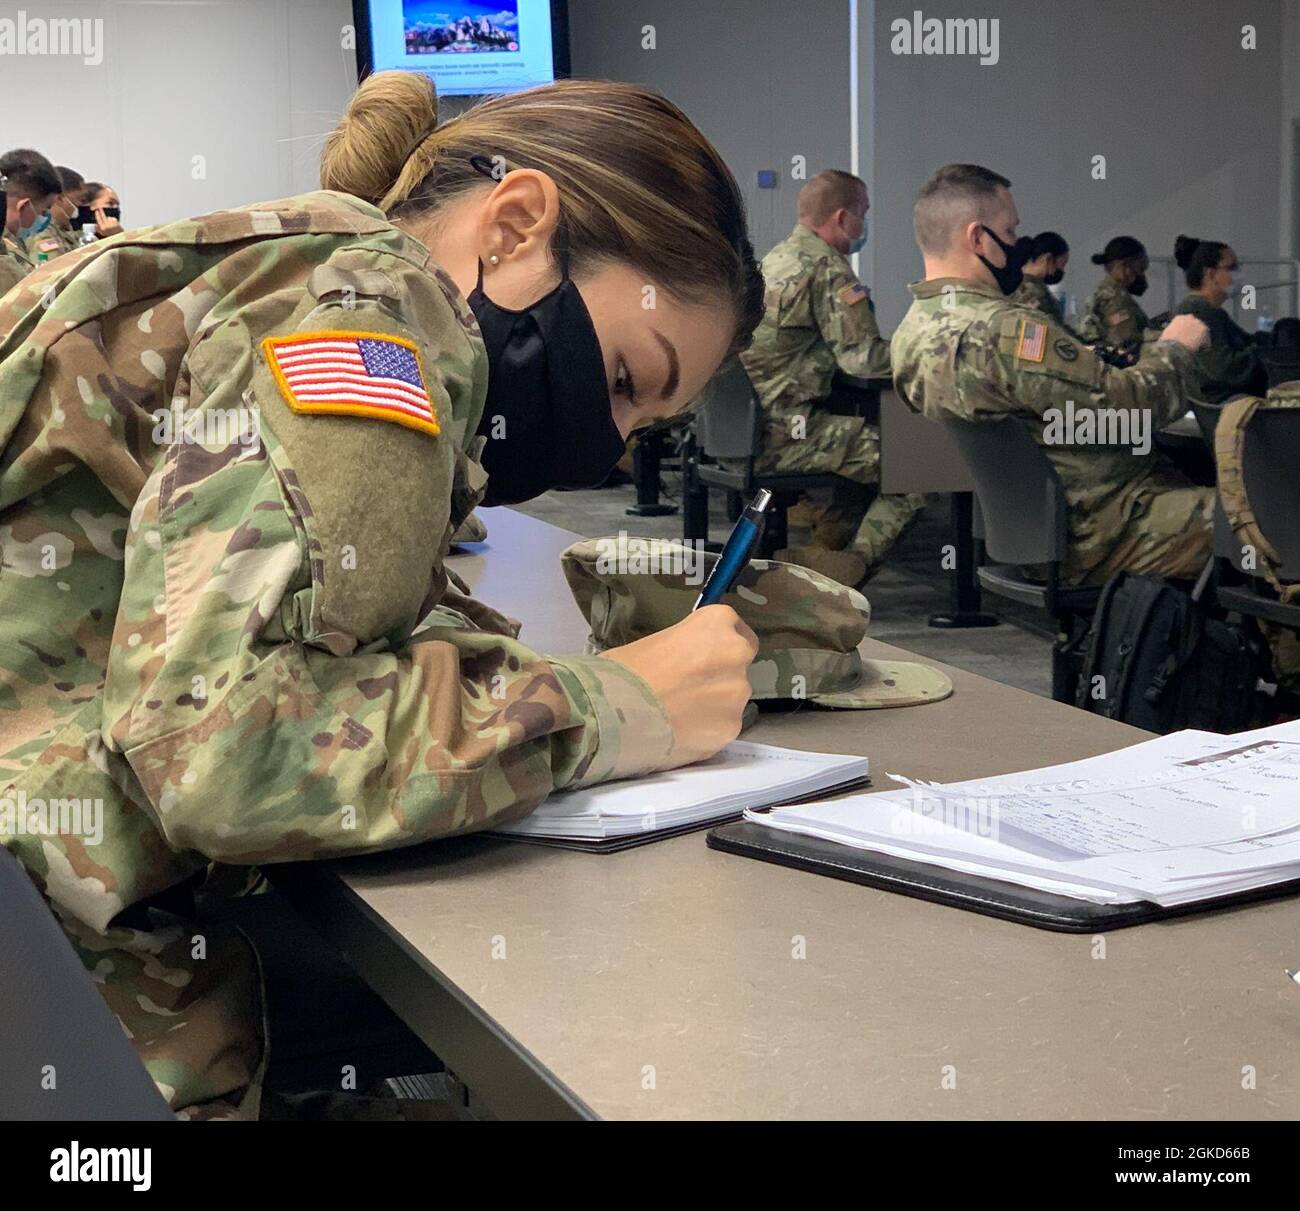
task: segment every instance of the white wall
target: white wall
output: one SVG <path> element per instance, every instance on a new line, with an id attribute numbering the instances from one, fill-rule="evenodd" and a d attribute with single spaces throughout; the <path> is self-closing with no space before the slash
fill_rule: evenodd
<path id="1" fill-rule="evenodd" d="M 569 0 L 573 75 L 637 82 L 653 87 L 678 104 L 716 145 L 737 177 L 748 207 L 753 241 L 760 255 L 789 232 L 795 220 L 795 199 L 801 182 L 792 179 L 792 156 L 803 156 L 809 177 L 822 169 L 850 167 L 848 0 L 605 0 Z M 778 172 L 779 188 L 759 190 L 755 183 L 759 168 Z M 643 49 L 643 26 L 654 26 L 655 50 Z"/>
<path id="2" fill-rule="evenodd" d="M 1243 258 L 1277 256 L 1284 247 L 1282 144 L 1283 5 L 1272 0 L 1225 3 L 1221 0 L 1091 0 L 1086 4 L 1026 0 L 863 0 L 875 12 L 862 19 L 862 38 L 870 40 L 875 72 L 862 89 L 862 106 L 875 131 L 873 236 L 864 268 L 886 328 L 897 324 L 910 299 L 904 284 L 920 276 L 921 264 L 911 232 L 910 211 L 918 189 L 934 169 L 949 161 L 979 162 L 1011 177 L 1024 232 L 1059 229 L 1074 250 L 1065 286 L 1082 301 L 1099 275 L 1087 258 L 1115 234 L 1136 234 L 1154 255 L 1169 255 L 1178 233 L 1229 241 Z M 891 22 L 919 8 L 928 16 L 999 18 L 999 63 L 982 67 L 974 58 L 899 56 L 891 53 Z M 1258 28 L 1257 50 L 1241 49 L 1241 26 L 1249 21 Z M 1091 156 L 1106 155 L 1107 179 L 1091 179 Z M 1293 49 L 1286 72 L 1295 72 Z"/>
<path id="3" fill-rule="evenodd" d="M 351 22 L 351 0 L 27 0 L 21 5 L 31 16 L 90 17 L 104 21 L 105 56 L 99 67 L 55 56 L 0 58 L 0 149 L 32 144 L 53 160 L 118 187 L 128 225 L 140 225 L 315 188 L 320 146 L 356 84 L 353 51 L 341 49 L 341 30 Z M 847 0 L 799 0 L 798 12 L 782 0 L 570 0 L 573 73 L 643 82 L 658 88 L 683 106 L 722 150 L 745 191 L 759 253 L 786 234 L 795 219 L 791 157 L 804 156 L 808 173 L 850 165 Z M 777 190 L 757 190 L 757 169 L 774 168 L 781 177 Z M 642 26 L 655 25 L 658 49 L 642 51 Z M 19 0 L 0 0 L 0 18 L 15 15 Z M 206 179 L 192 176 L 194 156 L 206 157 Z"/>
<path id="4" fill-rule="evenodd" d="M 118 188 L 125 222 L 132 227 L 317 188 L 319 149 L 356 84 L 354 52 L 341 48 L 342 29 L 352 21 L 350 0 L 24 0 L 2 0 L 0 17 L 13 17 L 21 6 L 32 17 L 88 17 L 103 20 L 104 56 L 99 66 L 59 56 L 0 57 L 0 149 L 32 145 L 51 159 Z M 206 176 L 195 178 L 195 156 L 204 156 Z"/>
<path id="5" fill-rule="evenodd" d="M 860 0 L 861 169 L 872 185 L 871 239 L 861 261 L 887 328 L 899 320 L 920 267 L 909 224 L 915 191 L 935 167 L 954 158 L 987 163 L 1011 176 L 1026 230 L 1057 227 L 1077 250 L 1066 285 L 1082 296 L 1096 272 L 1085 258 L 1113 234 L 1131 230 L 1156 253 L 1168 253 L 1178 231 L 1230 240 L 1243 256 L 1300 252 L 1300 182 L 1292 154 L 1300 115 L 1300 0 L 1069 0 Z M 51 57 L 0 57 L 0 149 L 27 144 L 121 190 L 127 224 L 144 224 L 314 188 L 320 146 L 355 85 L 354 53 L 340 44 L 352 10 L 345 0 L 0 0 L 0 13 L 102 19 L 106 53 L 100 66 Z M 809 173 L 850 163 L 847 0 L 570 0 L 574 74 L 647 82 L 678 102 L 719 146 L 744 189 L 759 254 L 792 226 L 798 182 L 791 179 L 791 157 L 804 156 Z M 890 21 L 919 7 L 926 15 L 999 17 L 998 65 L 941 57 L 900 57 L 890 54 Z M 1258 50 L 1240 49 L 1240 26 L 1249 20 L 1259 28 Z M 762 167 L 778 171 L 777 190 L 757 190 L 754 174 Z M 1089 156 L 1107 155 L 1107 181 L 1089 179 Z M 655 26 L 656 49 L 642 49 L 644 26 Z M 206 157 L 206 178 L 193 177 L 194 156 Z"/>

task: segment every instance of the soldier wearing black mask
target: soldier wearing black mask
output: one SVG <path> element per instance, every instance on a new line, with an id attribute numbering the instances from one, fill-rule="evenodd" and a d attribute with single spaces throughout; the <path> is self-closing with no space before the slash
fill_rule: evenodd
<path id="1" fill-rule="evenodd" d="M 1109 348 L 1136 351 L 1143 341 L 1153 339 L 1159 330 L 1156 320 L 1150 318 L 1136 300 L 1147 291 L 1149 258 L 1145 247 L 1133 236 L 1119 236 L 1110 240 L 1102 251 L 1091 256 L 1092 263 L 1103 266 L 1106 274 L 1086 303 L 1076 326 L 1081 336 L 1090 343 Z"/>
<path id="2" fill-rule="evenodd" d="M 1016 295 L 1016 301 L 1039 309 L 1059 322 L 1064 322 L 1064 313 L 1059 300 L 1049 288 L 1060 283 L 1069 260 L 1069 247 L 1063 237 L 1051 230 L 1030 238 L 1022 238 L 1028 249 L 1024 270 L 1024 279 Z"/>

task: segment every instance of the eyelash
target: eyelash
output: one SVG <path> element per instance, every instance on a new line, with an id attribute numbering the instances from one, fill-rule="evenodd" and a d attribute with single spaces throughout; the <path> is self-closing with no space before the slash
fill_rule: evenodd
<path id="1" fill-rule="evenodd" d="M 636 395 L 635 384 L 630 370 L 624 362 L 620 361 L 615 383 L 615 393 L 626 393 L 629 403 L 635 406 L 636 402 Z"/>

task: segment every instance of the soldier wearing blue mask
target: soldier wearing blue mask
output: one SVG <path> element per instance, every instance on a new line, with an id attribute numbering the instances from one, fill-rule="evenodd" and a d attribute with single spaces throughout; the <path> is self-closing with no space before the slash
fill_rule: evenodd
<path id="1" fill-rule="evenodd" d="M 36 234 L 43 223 L 47 223 L 50 206 L 63 187 L 54 166 L 40 153 L 30 149 L 15 149 L 0 156 L 0 178 L 5 195 L 3 240 L 0 249 L 0 294 L 5 293 L 30 272 L 34 265 L 25 247 L 26 242 Z"/>
<path id="2" fill-rule="evenodd" d="M 766 288 L 764 318 L 742 358 L 765 415 L 764 447 L 757 466 L 762 472 L 833 473 L 851 482 L 836 494 L 828 508 L 801 504 L 790 520 L 811 527 L 811 544 L 790 549 L 778 556 L 815 569 L 843 583 L 857 585 L 875 570 L 924 502 L 918 496 L 877 496 L 866 506 L 866 494 L 879 483 L 879 430 L 861 416 L 831 414 L 826 405 L 836 373 L 887 380 L 890 374 L 890 345 L 880 332 L 869 290 L 860 282 L 848 259 L 866 241 L 869 200 L 864 182 L 849 173 L 831 169 L 812 178 L 799 193 L 797 223 L 792 233 L 765 256 L 762 265 Z"/>

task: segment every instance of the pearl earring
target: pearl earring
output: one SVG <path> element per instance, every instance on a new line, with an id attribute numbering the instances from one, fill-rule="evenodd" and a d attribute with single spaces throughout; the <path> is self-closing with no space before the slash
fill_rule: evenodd
<path id="1" fill-rule="evenodd" d="M 498 265 L 500 261 L 499 255 L 493 254 L 489 258 L 489 263 L 494 266 Z"/>

